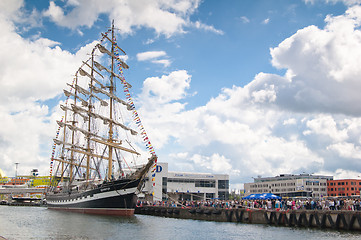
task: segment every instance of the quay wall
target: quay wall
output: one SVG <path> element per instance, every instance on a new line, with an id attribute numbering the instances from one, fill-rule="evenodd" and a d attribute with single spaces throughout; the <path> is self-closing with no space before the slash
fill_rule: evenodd
<path id="1" fill-rule="evenodd" d="M 207 208 L 188 208 L 174 207 L 152 206 L 143 206 L 135 208 L 135 214 L 140 214 L 175 218 L 224 222 L 230 222 L 256 224 L 266 224 L 280 226 L 311 227 L 323 229 L 327 228 L 331 229 L 355 231 L 361 231 L 361 212 L 357 211 L 335 211 L 313 210 L 296 210 L 282 211 L 246 208 L 223 209 Z"/>

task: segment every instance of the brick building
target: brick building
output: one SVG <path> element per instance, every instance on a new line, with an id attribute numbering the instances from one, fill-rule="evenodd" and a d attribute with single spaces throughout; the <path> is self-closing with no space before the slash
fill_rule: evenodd
<path id="1" fill-rule="evenodd" d="M 361 186 L 361 180 L 357 179 L 341 179 L 339 180 L 328 180 L 327 183 L 327 195 L 330 196 L 353 196 L 357 195 L 360 196 Z"/>

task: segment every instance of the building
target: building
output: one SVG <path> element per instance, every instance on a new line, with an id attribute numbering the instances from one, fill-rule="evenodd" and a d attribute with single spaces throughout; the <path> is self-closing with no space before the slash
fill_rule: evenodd
<path id="1" fill-rule="evenodd" d="M 19 176 L 15 178 L 2 178 L 0 181 L 0 185 L 23 185 L 28 187 L 29 186 L 30 178 L 27 177 L 29 176 Z"/>
<path id="2" fill-rule="evenodd" d="M 254 178 L 254 183 L 246 183 L 244 184 L 246 195 L 258 193 L 272 193 L 282 197 L 309 197 L 318 198 L 322 197 L 327 196 L 327 180 L 333 180 L 333 176 L 328 176 L 305 174 L 294 175 L 292 174 L 282 174 L 275 177 L 260 177 Z"/>
<path id="3" fill-rule="evenodd" d="M 351 179 L 342 179 L 340 180 L 331 180 L 327 181 L 327 190 L 328 196 L 356 196 L 354 195 L 360 196 L 361 186 L 361 180 Z"/>
<path id="4" fill-rule="evenodd" d="M 146 179 L 142 193 L 138 197 L 153 201 L 168 200 L 172 201 L 185 200 L 194 200 L 217 199 L 224 200 L 229 198 L 229 175 L 225 174 L 198 173 L 176 172 L 168 172 L 168 163 L 158 163 L 155 176 L 153 180 L 152 173 L 149 173 Z M 153 187 L 153 182 L 156 185 Z"/>
<path id="5" fill-rule="evenodd" d="M 38 176 L 38 171 L 37 169 L 33 169 L 30 173 L 30 175 L 26 175 L 22 176 L 21 175 L 14 177 L 5 177 L 5 176 L 1 169 L 0 170 L 0 185 L 23 185 L 27 187 L 38 187 L 40 186 L 44 187 L 50 184 L 50 176 Z"/>

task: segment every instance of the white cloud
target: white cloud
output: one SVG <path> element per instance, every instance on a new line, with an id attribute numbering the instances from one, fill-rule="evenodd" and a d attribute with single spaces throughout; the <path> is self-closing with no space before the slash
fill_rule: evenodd
<path id="1" fill-rule="evenodd" d="M 265 18 L 262 22 L 262 24 L 266 24 L 265 25 L 269 23 L 270 19 L 268 17 L 266 20 Z"/>
<path id="2" fill-rule="evenodd" d="M 187 90 L 190 86 L 191 77 L 185 70 L 173 71 L 168 75 L 164 75 L 160 77 L 154 77 L 148 78 L 144 81 L 143 86 L 142 93 L 135 99 L 145 126 L 152 126 L 147 130 L 152 138 L 152 142 L 156 143 L 156 148 L 161 148 L 168 143 L 175 134 L 177 139 L 182 132 L 178 131 L 183 129 L 184 124 L 188 124 L 183 119 L 183 114 L 189 114 L 184 111 L 186 103 L 181 103 L 177 101 L 184 99 L 188 95 Z"/>
<path id="3" fill-rule="evenodd" d="M 305 0 L 303 1 L 307 4 L 312 4 L 312 5 L 316 3 L 317 2 L 323 2 L 331 4 L 336 4 L 336 3 L 340 2 L 348 6 L 357 5 L 355 4 L 360 4 L 361 2 L 361 0 Z"/>
<path id="4" fill-rule="evenodd" d="M 276 99 L 276 94 L 274 90 L 274 85 L 270 85 L 269 88 L 270 89 L 263 89 L 256 91 L 252 92 L 252 98 L 253 98 L 255 102 L 259 103 L 266 102 L 274 102 Z"/>
<path id="5" fill-rule="evenodd" d="M 328 171 L 324 171 L 316 172 L 315 174 L 325 175 L 329 176 L 333 176 L 334 178 L 334 180 L 345 179 L 360 179 L 361 177 L 360 173 L 359 171 L 347 170 L 339 168 L 332 172 Z"/>
<path id="6" fill-rule="evenodd" d="M 54 130 L 54 126 L 51 120 L 49 107 L 42 102 L 54 98 L 61 92 L 64 85 L 64 79 L 69 79 L 76 70 L 80 59 L 84 59 L 89 51 L 89 45 L 79 50 L 77 54 L 72 54 L 61 49 L 58 43 L 48 39 L 36 37 L 25 39 L 15 32 L 15 27 L 9 19 L 19 20 L 0 12 L 0 27 L 2 31 L 0 38 L 0 121 L 2 126 L 0 130 L 1 153 L 0 158 L 1 168 L 12 176 L 15 162 L 20 162 L 19 169 L 19 174 L 28 174 L 32 168 L 38 168 L 43 176 L 48 174 L 49 168 L 50 139 Z M 22 1 L 5 1 L 9 4 L 5 7 L 11 12 L 16 13 L 20 16 L 25 16 L 21 14 Z M 22 21 L 26 21 L 25 17 Z"/>
<path id="7" fill-rule="evenodd" d="M 138 61 L 151 61 L 152 63 L 164 65 L 162 66 L 166 67 L 170 66 L 171 62 L 169 59 L 158 59 L 160 58 L 167 57 L 167 55 L 165 51 L 150 51 L 146 52 L 138 53 L 136 56 Z"/>
<path id="8" fill-rule="evenodd" d="M 165 51 L 150 51 L 146 52 L 138 53 L 136 56 L 138 61 L 143 61 L 150 60 L 156 58 L 163 57 L 167 55 Z"/>
<path id="9" fill-rule="evenodd" d="M 231 175 L 235 175 L 239 173 L 240 172 L 236 170 L 232 170 L 232 166 L 230 163 L 230 159 L 225 158 L 224 156 L 220 156 L 219 154 L 214 154 L 210 157 L 206 156 L 202 156 L 198 154 L 194 154 L 190 159 L 197 165 L 211 171 L 211 172 L 218 173 L 225 173 L 225 172 Z"/>
<path id="10" fill-rule="evenodd" d="M 295 125 L 296 123 L 296 119 L 295 118 L 292 118 L 284 120 L 283 124 L 286 125 Z"/>
<path id="11" fill-rule="evenodd" d="M 360 172 L 361 124 L 361 113 L 359 89 L 361 83 L 358 79 L 361 71 L 357 64 L 361 61 L 360 6 L 354 6 L 341 16 L 328 16 L 323 30 L 311 25 L 300 30 L 271 50 L 272 63 L 275 67 L 287 70 L 284 76 L 259 72 L 247 86 L 226 88 L 204 105 L 188 110 L 187 99 L 190 95 L 192 76 L 185 70 L 174 71 L 159 77 L 149 77 L 144 81 L 142 92 L 136 100 L 145 127 L 160 158 L 176 166 L 181 170 L 227 172 L 231 173 L 231 181 L 236 182 L 244 181 L 255 175 L 271 176 L 283 173 L 299 173 L 303 171 L 346 177 L 353 176 Z M 0 162 L 7 173 L 12 173 L 14 161 L 22 161 L 20 169 L 40 168 L 44 175 L 48 169 L 50 146 L 49 140 L 53 135 L 53 121 L 59 113 L 49 108 L 41 101 L 54 98 L 64 86 L 64 79 L 69 79 L 90 45 L 86 46 L 75 55 L 63 50 L 57 42 L 42 38 L 26 40 L 16 33 L 9 16 L 1 15 L 0 22 L 1 29 L 0 44 L 0 121 L 5 127 L 0 128 Z M 99 2 L 89 1 L 88 12 L 76 15 L 82 8 L 82 1 L 68 1 L 71 11 L 66 13 L 67 8 L 57 9 L 56 5 L 46 13 L 65 26 L 73 28 L 87 24 L 80 22 L 70 22 L 85 14 L 106 12 L 116 14 L 125 11 L 121 18 L 129 17 L 123 29 L 123 33 L 130 33 L 137 27 L 146 26 L 166 35 L 184 31 L 184 26 L 190 26 L 188 18 L 198 6 L 198 2 L 176 1 L 174 6 L 162 9 L 165 19 L 170 14 L 174 23 L 160 28 L 153 22 L 145 23 L 144 19 L 133 19 L 140 13 L 146 11 L 158 13 L 150 2 L 123 2 L 122 8 L 106 9 L 95 9 Z M 154 61 L 165 65 L 170 64 L 165 51 L 156 51 L 137 56 L 139 61 Z M 8 6 L 11 13 L 20 10 L 22 1 L 18 1 L 15 7 Z M 140 9 L 142 3 L 147 9 Z M 93 24 L 91 16 L 89 22 Z"/>
<path id="12" fill-rule="evenodd" d="M 347 133 L 347 129 L 343 128 L 340 130 L 337 128 L 337 124 L 335 120 L 330 116 L 324 115 L 320 115 L 322 116 L 317 116 L 313 119 L 306 122 L 307 126 L 308 127 L 310 131 L 308 134 L 312 134 L 323 135 L 327 136 L 330 139 L 335 142 L 343 141 L 348 138 Z"/>
<path id="13" fill-rule="evenodd" d="M 216 29 L 214 26 L 210 26 L 203 23 L 199 21 L 197 21 L 193 23 L 193 26 L 198 29 L 201 29 L 212 32 L 217 34 L 222 35 L 225 33 L 221 30 Z"/>
<path id="14" fill-rule="evenodd" d="M 277 95 L 276 103 L 283 108 L 287 108 L 295 111 L 314 111 L 332 113 L 337 113 L 357 115 L 361 114 L 361 106 L 353 103 L 361 101 L 361 96 L 358 91 L 361 86 L 361 81 L 358 81 L 358 77 L 361 73 L 361 71 L 357 64 L 361 59 L 361 44 L 360 37 L 361 33 L 358 27 L 361 21 L 361 6 L 355 6 L 348 9 L 344 15 L 326 18 L 326 25 L 324 29 L 320 29 L 315 26 L 310 26 L 300 30 L 295 34 L 282 42 L 275 48 L 271 49 L 272 63 L 275 67 L 287 69 L 292 72 L 291 78 L 287 81 L 276 83 Z"/>
<path id="15" fill-rule="evenodd" d="M 45 16 L 49 17 L 55 22 L 62 22 L 64 19 L 64 13 L 61 7 L 57 6 L 52 0 L 49 4 L 49 8 L 42 14 Z"/>
<path id="16" fill-rule="evenodd" d="M 241 16 L 240 19 L 243 23 L 248 23 L 251 21 L 245 16 Z"/>
<path id="17" fill-rule="evenodd" d="M 123 0 L 125 1 L 109 0 L 98 1 L 96 0 L 80 0 L 76 1 L 67 1 L 66 8 L 62 8 L 56 5 L 54 1 L 50 1 L 49 8 L 43 14 L 48 17 L 57 24 L 61 26 L 76 29 L 84 26 L 90 28 L 98 18 L 99 14 L 108 14 L 110 20 L 114 19 L 117 26 L 122 34 L 132 34 L 134 30 L 143 27 L 153 29 L 157 35 L 164 35 L 168 37 L 178 33 L 185 33 L 185 28 L 190 27 L 194 27 L 219 34 L 222 34 L 222 31 L 198 21 L 194 22 L 190 21 L 190 17 L 196 10 L 200 4 L 200 0 L 173 0 L 169 1 L 159 0 L 152 1 L 144 0 Z M 71 9 L 66 12 L 65 9 Z"/>
<path id="18" fill-rule="evenodd" d="M 305 0 L 303 1 L 307 4 L 314 4 L 315 2 L 315 0 Z"/>
<path id="19" fill-rule="evenodd" d="M 335 153 L 339 156 L 343 158 L 350 158 L 361 159 L 361 147 L 359 146 L 355 146 L 353 143 L 341 142 L 329 146 L 328 149 L 331 150 L 335 151 Z"/>
<path id="20" fill-rule="evenodd" d="M 156 64 L 160 64 L 164 66 L 165 67 L 167 67 L 171 65 L 171 61 L 167 59 L 162 59 L 160 60 L 152 60 L 151 62 Z"/>
<path id="21" fill-rule="evenodd" d="M 0 13 L 3 17 L 10 18 L 14 19 L 15 16 L 15 19 L 18 17 L 20 13 L 18 11 L 20 8 L 24 6 L 24 4 L 23 0 L 4 0 L 0 1 Z"/>
<path id="22" fill-rule="evenodd" d="M 361 82 L 357 80 L 361 70 L 355 63 L 360 62 L 361 36 L 358 28 L 360 15 L 359 6 L 350 8 L 344 15 L 326 18 L 326 25 L 324 29 L 310 26 L 300 30 L 271 50 L 272 62 L 275 67 L 286 69 L 286 74 L 282 76 L 260 72 L 248 85 L 241 87 L 224 88 L 218 96 L 209 100 L 206 105 L 188 111 L 180 101 L 184 102 L 187 93 L 190 76 L 184 72 L 178 80 L 178 87 L 170 82 L 172 74 L 158 78 L 149 78 L 145 83 L 142 98 L 144 103 L 154 103 L 157 107 L 146 112 L 147 118 L 154 118 L 148 122 L 152 127 L 157 149 L 167 152 L 168 143 L 176 142 L 181 153 L 188 152 L 181 161 L 186 163 L 178 167 L 186 166 L 194 171 L 201 171 L 208 169 L 215 171 L 220 170 L 211 157 L 222 159 L 225 169 L 239 170 L 239 178 L 232 176 L 233 181 L 241 181 L 240 177 L 248 177 L 257 175 L 272 176 L 282 173 L 300 173 L 304 171 L 312 173 L 334 173 L 336 177 L 361 171 L 358 161 L 361 157 L 358 152 L 361 147 L 361 121 L 359 117 L 361 113 L 361 107 L 356 103 L 361 101 L 359 91 Z M 167 161 L 176 165 L 180 157 L 173 153 L 166 156 Z M 177 88 L 181 90 L 173 96 L 166 94 L 167 90 Z M 340 162 L 343 162 L 342 173 L 338 172 L 340 168 Z"/>
<path id="23" fill-rule="evenodd" d="M 26 32 L 29 28 L 34 27 L 38 27 L 42 25 L 41 13 L 40 13 L 35 9 L 31 10 L 33 11 L 28 11 L 24 9 L 24 0 L 3 0 L 1 1 L 0 2 L 0 15 L 1 15 L 3 19 L 7 19 L 7 20 L 22 24 L 22 26 L 17 29 L 17 31 L 22 32 Z M 9 24 L 13 24 L 11 23 L 9 22 Z"/>
<path id="24" fill-rule="evenodd" d="M 166 103 L 170 102 L 174 100 L 180 100 L 186 96 L 186 91 L 190 86 L 190 80 L 191 76 L 183 70 L 173 72 L 168 75 L 164 75 L 161 77 L 156 77 L 148 78 L 144 81 L 144 85 L 143 90 L 141 94 L 141 98 L 145 100 L 145 102 L 154 103 Z"/>

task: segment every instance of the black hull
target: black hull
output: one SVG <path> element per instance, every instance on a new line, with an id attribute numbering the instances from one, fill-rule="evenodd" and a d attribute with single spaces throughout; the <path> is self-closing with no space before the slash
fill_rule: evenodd
<path id="1" fill-rule="evenodd" d="M 135 180 L 124 179 L 120 180 L 117 180 L 100 185 L 94 189 L 82 192 L 75 191 L 66 193 L 49 193 L 46 198 L 48 207 L 50 209 L 63 210 L 76 212 L 100 214 L 113 215 L 133 215 L 128 212 L 133 212 L 136 204 L 136 195 L 135 193 L 139 184 L 140 180 Z"/>

